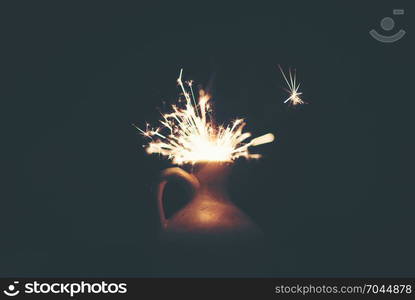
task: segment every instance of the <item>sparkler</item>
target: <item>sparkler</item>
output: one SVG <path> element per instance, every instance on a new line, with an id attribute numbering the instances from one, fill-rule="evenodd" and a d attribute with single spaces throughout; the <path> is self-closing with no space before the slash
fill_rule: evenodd
<path id="1" fill-rule="evenodd" d="M 189 163 L 193 164 L 197 162 L 216 161 L 230 162 L 240 157 L 244 157 L 248 159 L 261 158 L 260 154 L 250 154 L 248 148 L 271 142 L 274 140 L 274 135 L 270 133 L 261 136 L 247 141 L 251 137 L 251 133 L 243 131 L 246 124 L 243 119 L 237 119 L 226 125 L 218 125 L 213 121 L 212 114 L 212 109 L 209 102 L 211 96 L 200 88 L 198 101 L 196 101 L 192 85 L 192 81 L 185 82 L 188 88 L 186 89 L 182 79 L 182 75 L 183 69 L 181 69 L 177 82 L 183 93 L 185 100 L 184 105 L 172 105 L 172 112 L 163 114 L 162 112 L 161 126 L 154 129 L 147 123 L 145 131 L 136 127 L 144 136 L 149 138 L 150 142 L 145 147 L 148 154 L 157 153 L 167 157 L 175 163 L 179 165 Z"/>
<path id="2" fill-rule="evenodd" d="M 300 98 L 300 95 L 302 95 L 302 93 L 298 91 L 300 86 L 299 82 L 297 86 L 296 77 L 296 73 L 295 69 L 293 75 L 290 68 L 289 71 L 289 78 L 290 80 L 287 79 L 287 77 L 281 67 L 282 66 L 278 66 L 287 84 L 289 89 L 286 89 L 290 96 L 283 102 L 285 103 L 289 102 L 288 103 L 293 106 L 294 106 L 307 103 Z"/>

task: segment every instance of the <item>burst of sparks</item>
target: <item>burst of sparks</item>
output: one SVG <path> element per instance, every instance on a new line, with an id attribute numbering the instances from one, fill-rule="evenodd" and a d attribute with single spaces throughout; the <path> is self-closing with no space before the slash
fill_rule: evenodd
<path id="1" fill-rule="evenodd" d="M 184 106 L 172 105 L 172 112 L 163 114 L 162 112 L 161 126 L 154 129 L 147 123 L 145 130 L 135 127 L 145 136 L 151 139 L 145 147 L 148 154 L 157 153 L 166 156 L 176 164 L 193 163 L 207 161 L 217 161 L 230 162 L 240 157 L 251 158 L 259 158 L 261 154 L 253 154 L 249 153 L 249 147 L 272 142 L 274 139 L 274 135 L 269 133 L 253 139 L 247 142 L 247 139 L 251 137 L 251 133 L 242 131 L 246 124 L 243 119 L 237 119 L 225 126 L 216 124 L 212 118 L 212 111 L 209 101 L 211 96 L 201 89 L 199 93 L 198 101 L 196 102 L 192 85 L 192 81 L 185 82 L 188 88 L 186 89 L 182 80 L 182 72 L 182 68 L 177 82 L 183 93 L 185 100 Z"/>
<path id="2" fill-rule="evenodd" d="M 303 94 L 299 91 L 300 83 L 297 84 L 296 77 L 296 73 L 295 69 L 293 75 L 290 68 L 288 73 L 289 81 L 288 79 L 281 67 L 280 65 L 279 68 L 289 88 L 285 90 L 289 93 L 289 97 L 283 102 L 285 103 L 289 102 L 288 103 L 293 106 L 299 105 L 301 104 L 305 104 L 305 102 L 299 97 Z"/>

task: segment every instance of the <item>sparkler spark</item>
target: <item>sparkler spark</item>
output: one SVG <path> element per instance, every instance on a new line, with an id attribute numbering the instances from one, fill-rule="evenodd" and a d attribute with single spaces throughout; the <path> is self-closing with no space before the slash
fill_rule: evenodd
<path id="1" fill-rule="evenodd" d="M 285 90 L 291 95 L 283 102 L 285 103 L 289 102 L 288 103 L 293 106 L 294 106 L 307 103 L 300 98 L 300 95 L 302 95 L 302 93 L 298 91 L 300 86 L 299 82 L 297 86 L 296 77 L 296 73 L 295 69 L 293 75 L 290 68 L 289 71 L 289 78 L 290 80 L 287 79 L 287 77 L 281 67 L 282 66 L 278 66 L 289 88 Z"/>
<path id="2" fill-rule="evenodd" d="M 251 133 L 242 131 L 246 124 L 243 119 L 237 119 L 233 121 L 228 125 L 217 125 L 212 118 L 212 110 L 209 101 L 211 96 L 201 89 L 199 93 L 198 101 L 196 102 L 191 80 L 184 83 L 189 87 L 187 91 L 182 80 L 182 75 L 183 69 L 181 69 L 177 82 L 183 93 L 185 100 L 184 106 L 172 105 L 172 112 L 163 114 L 162 112 L 161 126 L 154 129 L 147 123 L 145 131 L 136 127 L 144 136 L 149 138 L 150 142 L 145 147 L 148 154 L 157 153 L 167 157 L 177 164 L 193 163 L 204 161 L 217 161 L 230 162 L 240 157 L 244 157 L 248 159 L 261 157 L 261 154 L 252 154 L 248 152 L 250 147 L 272 142 L 274 139 L 274 135 L 269 133 L 253 139 L 246 143 L 247 139 L 251 137 Z"/>

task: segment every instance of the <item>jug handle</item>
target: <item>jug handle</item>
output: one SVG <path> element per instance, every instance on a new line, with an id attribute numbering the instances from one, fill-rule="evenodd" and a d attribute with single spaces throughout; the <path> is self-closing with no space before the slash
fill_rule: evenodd
<path id="1" fill-rule="evenodd" d="M 189 173 L 178 167 L 171 167 L 173 168 L 168 168 L 162 171 L 161 176 L 161 180 L 158 185 L 157 192 L 157 203 L 159 215 L 160 220 L 162 228 L 166 228 L 167 220 L 165 214 L 163 202 L 163 196 L 165 187 L 167 183 L 171 180 L 176 180 L 184 184 L 189 188 L 191 195 L 199 188 L 200 184 L 197 178 L 193 175 Z"/>

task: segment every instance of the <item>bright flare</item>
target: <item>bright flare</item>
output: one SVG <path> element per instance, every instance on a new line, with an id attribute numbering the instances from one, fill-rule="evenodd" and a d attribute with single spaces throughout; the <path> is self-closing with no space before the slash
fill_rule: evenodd
<path id="1" fill-rule="evenodd" d="M 285 90 L 289 93 L 290 97 L 285 100 L 284 103 L 288 103 L 294 106 L 301 104 L 305 104 L 305 102 L 299 96 L 303 94 L 302 93 L 298 91 L 300 86 L 299 82 L 297 86 L 296 78 L 296 74 L 295 70 L 293 75 L 290 68 L 289 71 L 289 79 L 291 80 L 288 80 L 281 67 L 280 65 L 279 68 L 287 84 L 289 89 Z"/>
<path id="2" fill-rule="evenodd" d="M 146 148 L 147 154 L 157 153 L 167 157 L 177 164 L 182 164 L 189 163 L 193 164 L 197 162 L 216 161 L 230 162 L 240 157 L 251 158 L 260 158 L 261 154 L 250 154 L 248 148 L 250 147 L 272 142 L 274 139 L 274 135 L 269 133 L 246 142 L 249 137 L 251 137 L 251 133 L 243 131 L 245 124 L 244 119 L 237 119 L 227 126 L 220 126 L 214 123 L 211 116 L 212 112 L 211 108 L 209 104 L 210 96 L 202 90 L 199 91 L 199 97 L 197 103 L 195 99 L 191 81 L 186 82 L 189 88 L 189 92 L 185 88 L 182 79 L 182 68 L 179 77 L 177 81 L 185 97 L 185 104 L 180 107 L 176 105 L 172 105 L 172 113 L 162 114 L 161 127 L 153 129 L 147 123 L 145 131 L 137 127 L 137 128 L 143 135 L 151 139 Z M 163 134 L 164 130 L 167 134 Z"/>

